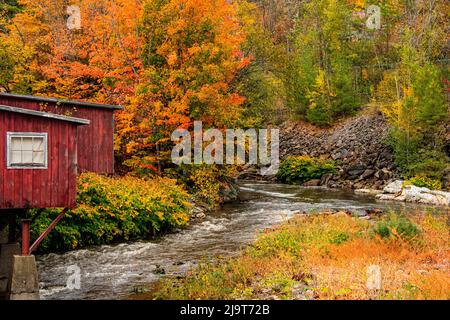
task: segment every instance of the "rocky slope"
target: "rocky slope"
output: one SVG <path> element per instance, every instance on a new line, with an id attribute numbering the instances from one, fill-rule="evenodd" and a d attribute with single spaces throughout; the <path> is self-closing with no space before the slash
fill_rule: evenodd
<path id="1" fill-rule="evenodd" d="M 345 121 L 330 129 L 319 129 L 304 123 L 287 123 L 280 128 L 280 154 L 281 160 L 291 155 L 305 155 L 335 160 L 340 166 L 341 170 L 337 174 L 324 176 L 320 182 L 311 183 L 333 187 L 364 188 L 368 187 L 378 189 L 382 188 L 386 183 L 399 176 L 391 149 L 383 143 L 386 137 L 388 130 L 384 117 L 376 112 L 372 114 L 365 114 Z"/>
<path id="2" fill-rule="evenodd" d="M 287 122 L 280 127 L 280 156 L 281 160 L 293 155 L 306 155 L 328 159 L 333 159 L 341 168 L 338 173 L 324 175 L 321 180 L 313 180 L 306 184 L 310 186 L 322 185 L 323 186 L 359 189 L 363 188 L 382 189 L 384 185 L 400 176 L 394 162 L 392 150 L 383 143 L 388 131 L 385 119 L 381 114 L 371 113 L 348 119 L 328 129 L 319 129 L 307 123 L 301 122 Z M 256 168 L 248 169 L 241 177 L 250 178 L 255 178 Z"/>

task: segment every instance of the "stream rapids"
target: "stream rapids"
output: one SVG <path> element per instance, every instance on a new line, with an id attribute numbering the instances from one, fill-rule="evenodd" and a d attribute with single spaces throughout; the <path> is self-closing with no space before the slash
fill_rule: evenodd
<path id="1" fill-rule="evenodd" d="M 418 205 L 390 202 L 379 202 L 369 195 L 358 195 L 349 190 L 304 187 L 278 184 L 255 182 L 240 182 L 240 201 L 224 205 L 220 210 L 211 213 L 203 220 L 194 222 L 188 227 L 163 236 L 157 240 L 97 246 L 60 254 L 51 253 L 37 257 L 41 299 L 129 299 L 133 293 L 144 291 L 164 276 L 182 276 L 201 260 L 232 256 L 238 254 L 241 248 L 253 241 L 258 232 L 290 218 L 298 211 L 312 212 L 330 209 L 343 209 L 356 212 L 372 209 L 414 208 Z M 79 273 L 79 286 L 67 285 L 69 279 L 73 278 L 74 272 Z"/>

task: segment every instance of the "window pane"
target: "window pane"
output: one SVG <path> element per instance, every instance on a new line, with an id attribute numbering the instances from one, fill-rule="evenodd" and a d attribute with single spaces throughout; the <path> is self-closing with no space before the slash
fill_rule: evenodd
<path id="1" fill-rule="evenodd" d="M 20 164 L 22 161 L 21 155 L 21 151 L 12 151 L 11 154 L 11 163 L 14 164 Z"/>
<path id="2" fill-rule="evenodd" d="M 26 164 L 30 164 L 33 163 L 33 159 L 32 158 L 33 152 L 31 151 L 22 151 L 22 163 Z"/>
<path id="3" fill-rule="evenodd" d="M 22 138 L 22 150 L 25 151 L 32 151 L 33 149 L 33 138 L 29 137 L 26 137 Z"/>
<path id="4" fill-rule="evenodd" d="M 34 164 L 38 164 L 43 165 L 45 164 L 44 157 L 44 152 L 33 152 L 33 160 Z"/>
<path id="5" fill-rule="evenodd" d="M 12 137 L 11 140 L 11 150 L 16 151 L 20 151 L 22 148 L 22 138 L 20 137 Z"/>
<path id="6" fill-rule="evenodd" d="M 20 133 L 11 133 L 9 149 L 8 154 L 10 158 L 9 162 L 12 168 L 17 167 L 29 168 L 38 167 L 44 167 L 46 163 L 47 156 L 46 143 L 46 137 L 40 134 L 28 133 L 21 136 Z"/>
<path id="7" fill-rule="evenodd" d="M 39 138 L 33 138 L 33 150 L 36 151 L 44 151 L 44 138 L 37 137 Z"/>

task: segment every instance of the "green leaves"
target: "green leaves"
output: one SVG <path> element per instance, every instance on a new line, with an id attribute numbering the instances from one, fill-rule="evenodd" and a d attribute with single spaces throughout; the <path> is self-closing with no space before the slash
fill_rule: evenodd
<path id="1" fill-rule="evenodd" d="M 381 237 L 386 239 L 391 238 L 396 238 L 405 240 L 410 241 L 417 238 L 420 232 L 417 226 L 413 223 L 405 216 L 394 213 L 390 213 L 387 217 L 384 218 L 376 224 L 374 228 L 374 232 Z"/>
<path id="2" fill-rule="evenodd" d="M 445 101 L 443 84 L 441 75 L 437 66 L 427 63 L 412 62 L 405 58 L 394 73 L 385 75 L 384 84 L 377 90 L 386 91 L 384 85 L 392 81 L 393 74 L 395 82 L 390 85 L 397 85 L 397 97 L 382 106 L 382 110 L 391 125 L 390 136 L 388 143 L 392 146 L 397 163 L 406 177 L 420 175 L 435 179 L 441 179 L 443 171 L 450 161 L 444 152 L 444 145 L 446 137 L 446 126 L 449 120 L 448 108 Z M 385 96 L 386 92 L 380 92 L 380 96 Z M 413 53 L 417 55 L 418 51 Z"/>
<path id="3" fill-rule="evenodd" d="M 351 8 L 345 4 L 334 1 L 324 0 L 317 0 L 306 4 L 297 21 L 297 26 L 293 33 L 294 42 L 294 49 L 289 55 L 286 77 L 287 99 L 288 106 L 299 116 L 314 124 L 321 126 L 329 126 L 339 117 L 354 113 L 358 105 L 358 94 L 353 85 L 355 78 L 355 73 L 352 68 L 353 59 L 358 56 L 355 47 L 350 45 L 349 41 L 350 35 Z"/>
<path id="4" fill-rule="evenodd" d="M 80 175 L 78 182 L 78 206 L 67 214 L 41 245 L 40 251 L 54 251 L 69 250 L 91 245 L 96 245 L 147 238 L 165 230 L 185 226 L 189 220 L 189 195 L 173 180 L 165 178 L 157 178 L 146 180 L 130 177 L 110 178 L 90 173 Z M 48 209 L 34 219 L 32 226 L 32 235 L 35 239 L 50 223 L 59 214 L 58 210 Z"/>
<path id="5" fill-rule="evenodd" d="M 306 156 L 294 156 L 286 159 L 282 163 L 277 174 L 277 178 L 282 182 L 294 184 L 306 182 L 313 179 L 320 179 L 324 174 L 328 173 L 332 173 L 336 172 L 336 165 L 332 161 L 313 158 Z"/>

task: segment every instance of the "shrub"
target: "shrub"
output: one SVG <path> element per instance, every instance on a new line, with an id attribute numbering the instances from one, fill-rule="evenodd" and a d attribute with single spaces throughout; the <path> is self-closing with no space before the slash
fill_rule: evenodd
<path id="1" fill-rule="evenodd" d="M 223 191 L 228 188 L 232 188 L 232 183 L 234 172 L 234 167 L 230 166 L 225 166 L 201 164 L 197 165 L 193 164 L 191 165 L 182 165 L 174 168 L 166 169 L 165 173 L 171 177 L 184 184 L 189 193 L 193 195 L 196 204 L 209 208 L 215 208 L 225 201 Z"/>
<path id="2" fill-rule="evenodd" d="M 408 183 L 418 187 L 424 187 L 428 188 L 432 190 L 437 190 L 442 188 L 442 185 L 440 181 L 435 179 L 432 179 L 422 175 L 417 175 L 406 181 L 406 183 Z"/>
<path id="3" fill-rule="evenodd" d="M 385 239 L 392 238 L 400 238 L 409 241 L 415 239 L 419 234 L 419 230 L 416 225 L 404 216 L 396 213 L 391 213 L 386 217 L 377 223 L 374 228 L 374 233 Z"/>
<path id="4" fill-rule="evenodd" d="M 445 169 L 449 162 L 448 157 L 444 153 L 440 152 L 435 152 L 430 151 L 426 152 L 420 152 L 418 158 L 412 164 L 407 167 L 406 172 L 411 176 L 424 176 L 431 179 L 435 180 L 439 180 L 442 176 Z"/>
<path id="5" fill-rule="evenodd" d="M 282 182 L 295 184 L 298 183 L 303 183 L 313 179 L 320 179 L 324 174 L 329 173 L 336 173 L 336 165 L 332 161 L 308 157 L 309 156 L 292 156 L 283 161 L 281 165 L 277 174 L 277 178 Z"/>
<path id="6" fill-rule="evenodd" d="M 165 178 L 154 178 L 150 180 L 145 180 L 132 177 L 110 178 L 90 173 L 80 175 L 78 179 L 78 193 L 77 197 L 78 205 L 75 209 L 69 211 L 56 227 L 40 245 L 40 251 L 59 250 L 69 250 L 91 245 L 98 245 L 131 240 L 144 239 L 166 230 L 186 225 L 189 219 L 188 213 L 191 205 L 188 201 L 189 195 L 173 180 Z M 56 209 L 47 209 L 41 213 L 33 212 L 32 237 L 36 238 L 60 212 Z"/>

